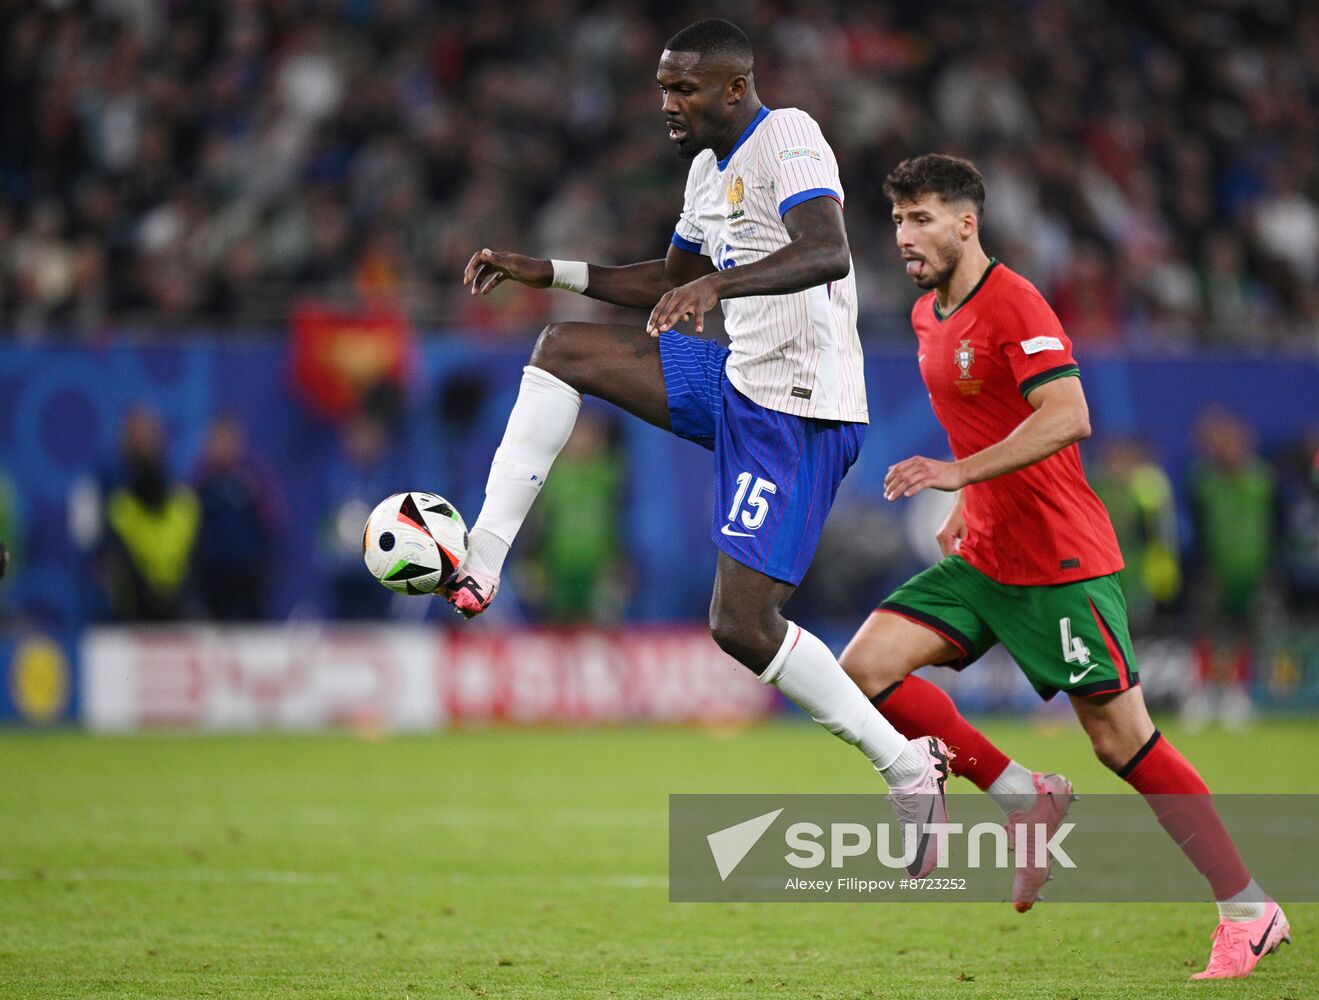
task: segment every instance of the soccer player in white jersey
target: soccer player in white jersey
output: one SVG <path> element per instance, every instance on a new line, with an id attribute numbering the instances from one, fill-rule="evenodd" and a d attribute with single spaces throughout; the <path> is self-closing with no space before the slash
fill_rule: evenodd
<path id="1" fill-rule="evenodd" d="M 755 95 L 750 41 L 731 22 L 707 18 L 674 35 L 661 56 L 657 77 L 669 139 L 690 167 L 682 213 L 665 258 L 616 267 L 540 259 L 484 249 L 474 254 L 463 276 L 474 294 L 485 294 L 510 279 L 535 288 L 564 287 L 607 302 L 651 311 L 645 326 L 553 323 L 539 335 L 488 479 L 485 502 L 472 530 L 469 556 L 443 593 L 467 617 L 483 612 L 495 595 L 506 554 L 577 417 L 582 394 L 594 395 L 714 451 L 715 480 L 712 540 L 720 551 L 708 622 L 719 646 L 794 701 L 829 731 L 859 748 L 886 780 L 900 818 L 916 825 L 945 819 L 946 748 L 935 738 L 905 739 L 874 709 L 821 641 L 780 613 L 806 571 L 839 483 L 859 452 L 868 418 L 856 317 L 856 300 L 836 160 L 815 122 L 801 110 L 766 110 Z M 675 323 L 691 317 L 698 335 L 716 304 L 723 308 L 732 349 L 672 330 Z M 921 828 L 908 868 L 924 875 L 936 861 Z"/>

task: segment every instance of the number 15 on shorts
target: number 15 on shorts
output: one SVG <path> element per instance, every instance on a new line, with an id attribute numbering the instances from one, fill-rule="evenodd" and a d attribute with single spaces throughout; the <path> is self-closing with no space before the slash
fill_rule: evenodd
<path id="1" fill-rule="evenodd" d="M 777 491 L 777 487 L 774 483 L 762 478 L 754 477 L 751 472 L 741 472 L 737 478 L 738 488 L 727 517 L 729 524 L 724 526 L 723 533 L 727 535 L 746 535 L 760 527 L 768 515 L 769 505 L 766 495 L 774 495 Z M 738 523 L 739 513 L 741 526 L 747 528 L 747 532 L 737 531 L 732 527 Z"/>

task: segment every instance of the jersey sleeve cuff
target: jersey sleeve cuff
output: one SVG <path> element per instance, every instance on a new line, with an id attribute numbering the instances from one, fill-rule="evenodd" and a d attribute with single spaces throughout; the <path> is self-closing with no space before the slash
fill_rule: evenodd
<path id="1" fill-rule="evenodd" d="M 831 197 L 842 205 L 843 199 L 839 193 L 831 189 L 822 187 L 807 190 L 791 195 L 780 203 L 778 210 L 781 218 L 794 207 L 804 202 L 820 197 Z"/>
<path id="2" fill-rule="evenodd" d="M 672 245 L 683 251 L 690 253 L 697 254 L 701 253 L 702 247 L 700 243 L 694 242 L 683 237 L 675 231 L 671 239 Z"/>
<path id="3" fill-rule="evenodd" d="M 1074 362 L 1055 367 L 1036 374 L 1022 381 L 1019 386 L 1022 396 L 1027 397 L 1035 389 L 1049 382 L 1066 377 L 1080 377 L 1079 368 Z"/>

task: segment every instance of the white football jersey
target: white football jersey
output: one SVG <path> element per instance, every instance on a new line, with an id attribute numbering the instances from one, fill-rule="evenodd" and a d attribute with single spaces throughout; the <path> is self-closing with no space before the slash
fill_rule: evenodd
<path id="1" fill-rule="evenodd" d="M 762 110 L 723 161 L 707 148 L 694 159 L 688 175 L 683 210 L 671 241 L 682 250 L 708 255 L 720 270 L 760 260 L 791 242 L 782 216 L 797 204 L 823 195 L 844 201 L 837 163 L 815 120 L 799 109 Z M 812 418 L 868 422 L 862 352 L 857 331 L 857 297 L 853 272 L 840 280 L 792 294 L 731 298 L 721 302 L 731 349 L 726 369 L 731 382 L 744 396 L 769 409 Z"/>

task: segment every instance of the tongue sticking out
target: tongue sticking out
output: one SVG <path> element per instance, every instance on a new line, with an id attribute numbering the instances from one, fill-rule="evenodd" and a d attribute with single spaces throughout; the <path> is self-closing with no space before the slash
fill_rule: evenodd
<path id="1" fill-rule="evenodd" d="M 913 259 L 906 262 L 906 272 L 909 277 L 918 277 L 922 273 L 924 266 L 924 261 L 917 259 Z"/>

